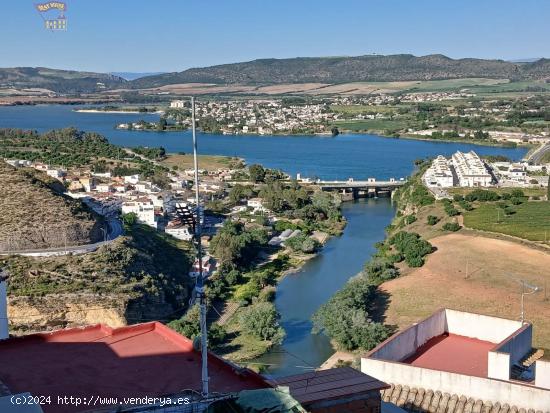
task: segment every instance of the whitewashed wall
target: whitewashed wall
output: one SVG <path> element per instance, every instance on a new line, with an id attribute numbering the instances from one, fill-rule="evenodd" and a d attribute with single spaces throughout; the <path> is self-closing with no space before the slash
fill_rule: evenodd
<path id="1" fill-rule="evenodd" d="M 400 363 L 386 361 L 369 358 L 361 358 L 361 371 L 384 382 L 450 393 L 487 401 L 505 403 L 527 409 L 532 409 L 547 412 L 550 408 L 550 391 L 537 387 L 493 379 L 483 378 L 422 368 Z M 544 366 L 544 368 L 550 368 L 550 366 Z"/>

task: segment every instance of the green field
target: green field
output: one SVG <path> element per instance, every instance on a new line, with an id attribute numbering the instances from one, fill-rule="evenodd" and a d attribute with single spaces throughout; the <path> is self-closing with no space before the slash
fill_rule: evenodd
<path id="1" fill-rule="evenodd" d="M 373 119 L 371 120 L 349 121 L 338 121 L 334 123 L 336 127 L 346 130 L 356 131 L 371 130 L 381 131 L 386 130 L 397 130 L 402 129 L 408 127 L 408 122 L 404 119 L 397 120 L 385 119 Z"/>
<path id="2" fill-rule="evenodd" d="M 384 106 L 378 105 L 379 106 L 369 105 L 358 105 L 331 105 L 330 108 L 332 111 L 337 112 L 351 114 L 358 114 L 369 113 L 373 114 L 380 113 L 391 113 L 395 112 L 398 108 L 402 108 L 410 106 L 410 105 L 403 104 L 398 106 L 392 106 L 388 105 Z"/>
<path id="3" fill-rule="evenodd" d="M 547 195 L 547 188 L 545 187 L 543 188 L 532 187 L 528 188 L 521 188 L 525 196 L 534 197 L 539 197 L 541 198 Z M 472 192 L 472 188 L 459 187 L 448 188 L 448 192 L 452 195 L 458 194 L 465 195 Z M 490 190 L 500 195 L 511 192 L 512 188 L 491 188 Z"/>
<path id="4" fill-rule="evenodd" d="M 485 203 L 477 205 L 473 211 L 468 212 L 464 212 L 464 223 L 466 227 L 493 232 L 506 234 L 533 241 L 546 242 L 550 241 L 550 202 L 541 202 L 533 201 L 510 207 L 513 212 L 512 215 L 505 216 L 503 209 L 494 203 Z"/>

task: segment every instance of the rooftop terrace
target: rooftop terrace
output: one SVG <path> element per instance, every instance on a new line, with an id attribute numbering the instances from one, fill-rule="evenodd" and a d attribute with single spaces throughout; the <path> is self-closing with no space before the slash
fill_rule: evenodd
<path id="1" fill-rule="evenodd" d="M 49 395 L 56 400 L 58 396 L 88 397 L 92 396 L 135 397 L 168 395 L 190 389 L 200 392 L 201 380 L 201 354 L 194 351 L 192 341 L 159 323 L 153 322 L 115 329 L 101 325 L 57 331 L 49 334 L 36 334 L 0 341 L 0 379 L 12 393 L 29 392 L 35 396 Z M 209 360 L 210 392 L 229 392 L 270 387 L 260 376 L 248 370 L 238 368 L 211 354 Z M 86 406 L 60 406 L 44 406 L 44 412 L 70 412 L 86 410 Z"/>
<path id="2" fill-rule="evenodd" d="M 488 352 L 496 345 L 490 342 L 453 334 L 444 334 L 432 338 L 418 348 L 414 354 L 406 358 L 403 362 L 414 366 L 481 377 L 487 377 L 488 369 Z"/>

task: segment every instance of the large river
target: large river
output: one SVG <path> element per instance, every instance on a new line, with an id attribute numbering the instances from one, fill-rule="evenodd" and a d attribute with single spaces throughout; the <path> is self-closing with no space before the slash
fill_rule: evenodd
<path id="1" fill-rule="evenodd" d="M 501 154 L 518 160 L 526 153 L 526 149 L 508 149 L 465 144 L 392 139 L 369 135 L 340 135 L 336 138 L 303 136 L 228 136 L 199 133 L 199 153 L 242 157 L 249 163 L 260 163 L 268 167 L 277 168 L 294 175 L 299 172 L 304 176 L 316 176 L 324 179 L 371 178 L 383 179 L 407 177 L 413 170 L 413 161 L 419 158 L 432 157 L 439 154 L 450 155 L 458 150 L 465 151 L 474 150 L 482 155 Z M 278 287 L 275 302 L 287 335 L 283 344 L 258 360 L 271 366 L 270 373 L 276 376 L 298 373 L 321 364 L 334 352 L 325 335 L 312 335 L 310 317 L 320 306 L 352 276 L 356 274 L 374 251 L 374 244 L 384 238 L 384 229 L 391 221 L 394 211 L 388 199 L 371 199 L 343 204 L 343 213 L 349 223 L 341 237 L 331 239 L 319 255 L 307 263 L 300 271 L 285 278 Z M 191 134 L 187 132 L 132 132 L 113 129 L 116 124 L 143 119 L 153 121 L 158 119 L 158 115 L 87 113 L 74 112 L 75 106 L 17 106 L 0 108 L 0 127 L 12 127 L 42 131 L 70 126 L 104 135 L 114 144 L 126 146 L 164 146 L 168 152 L 191 151 Z"/>

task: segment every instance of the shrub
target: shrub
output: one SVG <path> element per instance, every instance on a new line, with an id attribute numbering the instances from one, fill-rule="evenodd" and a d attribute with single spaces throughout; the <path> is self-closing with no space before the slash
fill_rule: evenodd
<path id="1" fill-rule="evenodd" d="M 457 231 L 461 228 L 459 224 L 455 222 L 451 223 L 445 223 L 442 227 L 443 230 L 448 231 L 456 232 Z"/>
<path id="2" fill-rule="evenodd" d="M 432 226 L 437 224 L 440 220 L 440 218 L 436 216 L 432 215 L 429 215 L 427 218 L 427 223 Z"/>
<path id="3" fill-rule="evenodd" d="M 409 225 L 417 221 L 417 219 L 415 215 L 409 215 L 404 217 L 404 221 L 405 225 Z"/>
<path id="4" fill-rule="evenodd" d="M 456 216 L 460 214 L 460 213 L 453 205 L 449 203 L 450 204 L 445 204 L 444 209 L 447 215 L 450 217 Z"/>
<path id="5" fill-rule="evenodd" d="M 465 196 L 465 200 L 469 202 L 479 201 L 480 202 L 484 202 L 497 201 L 501 198 L 496 192 L 488 190 L 476 189 Z"/>
<path id="6" fill-rule="evenodd" d="M 423 265 L 424 261 L 424 256 L 432 252 L 433 248 L 429 242 L 421 238 L 419 234 L 401 231 L 399 232 L 389 239 L 390 245 L 394 245 L 397 250 L 402 253 L 405 258 L 405 262 L 411 267 L 419 267 Z"/>
<path id="7" fill-rule="evenodd" d="M 464 200 L 463 200 L 459 202 L 459 204 L 464 210 L 468 211 L 472 211 L 474 209 L 472 205 L 468 202 Z"/>
<path id="8" fill-rule="evenodd" d="M 235 298 L 240 301 L 244 301 L 248 303 L 252 302 L 253 298 L 258 296 L 260 292 L 260 288 L 258 284 L 254 282 L 249 282 L 238 287 L 235 293 Z"/>

